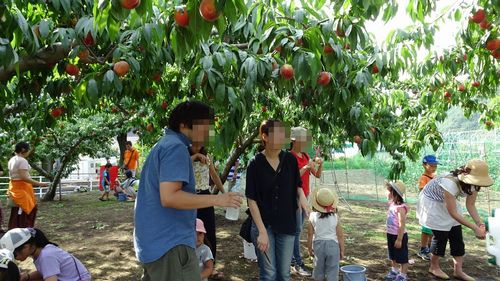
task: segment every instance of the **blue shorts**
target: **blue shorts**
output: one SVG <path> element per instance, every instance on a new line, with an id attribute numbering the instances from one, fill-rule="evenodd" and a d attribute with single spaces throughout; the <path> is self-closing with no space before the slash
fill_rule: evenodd
<path id="1" fill-rule="evenodd" d="M 101 185 L 103 186 L 103 191 L 105 192 L 109 192 L 110 190 L 110 186 L 105 184 Z"/>
<path id="2" fill-rule="evenodd" d="M 408 237 L 407 233 L 405 233 L 402 240 L 402 244 L 401 248 L 398 249 L 394 247 L 395 242 L 397 239 L 397 235 L 395 235 L 387 233 L 387 237 L 388 253 L 389 259 L 394 261 L 399 264 L 403 264 L 408 263 Z"/>

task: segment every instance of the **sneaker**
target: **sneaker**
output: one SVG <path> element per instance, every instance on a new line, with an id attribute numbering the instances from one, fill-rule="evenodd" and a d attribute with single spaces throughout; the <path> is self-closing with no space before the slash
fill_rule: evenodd
<path id="1" fill-rule="evenodd" d="M 417 254 L 417 256 L 421 257 L 423 260 L 428 261 L 430 260 L 430 250 L 427 249 L 429 248 L 423 248 L 425 249 L 421 249 Z"/>
<path id="2" fill-rule="evenodd" d="M 386 276 L 385 275 L 385 280 L 395 280 L 396 278 L 399 274 L 400 273 L 393 271 L 392 268 Z"/>
<path id="3" fill-rule="evenodd" d="M 294 265 L 295 272 L 301 276 L 308 277 L 310 277 L 312 275 L 311 272 L 310 272 L 306 269 L 304 265 L 296 265 L 295 267 Z"/>
<path id="4" fill-rule="evenodd" d="M 407 277 L 404 276 L 400 274 L 398 274 L 394 280 L 397 281 L 406 281 L 408 280 Z"/>

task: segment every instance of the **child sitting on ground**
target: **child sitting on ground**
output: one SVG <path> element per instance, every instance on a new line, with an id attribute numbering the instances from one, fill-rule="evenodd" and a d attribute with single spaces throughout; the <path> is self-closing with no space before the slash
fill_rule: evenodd
<path id="1" fill-rule="evenodd" d="M 23 261 L 30 257 L 32 258 L 36 270 L 29 273 L 25 273 L 21 274 L 21 280 L 26 281 L 30 280 L 61 281 L 75 280 L 84 281 L 91 281 L 91 275 L 83 264 L 75 257 L 48 240 L 45 235 L 40 229 L 32 228 L 15 228 L 8 231 L 0 240 L 0 247 L 12 251 L 15 255 L 15 260 Z"/>
<path id="2" fill-rule="evenodd" d="M 404 183 L 398 180 L 396 181 L 387 182 L 386 185 L 388 193 L 389 206 L 387 216 L 387 235 L 388 255 L 392 265 L 391 269 L 385 278 L 386 280 L 405 281 L 407 280 L 408 261 L 408 237 L 405 226 L 406 222 L 406 217 L 408 212 L 408 208 L 404 201 L 404 194 L 406 190 Z M 399 263 L 400 268 L 397 267 Z"/>
<path id="3" fill-rule="evenodd" d="M 20 273 L 19 269 L 15 263 L 13 262 L 14 258 L 13 254 L 10 250 L 6 249 L 0 249 L 0 281 L 20 281 Z"/>
<path id="4" fill-rule="evenodd" d="M 424 172 L 419 179 L 418 183 L 419 185 L 419 192 L 422 191 L 427 184 L 431 180 L 436 176 L 436 172 L 438 161 L 434 155 L 426 155 L 423 159 L 422 163 L 423 163 Z M 417 255 L 426 261 L 430 261 L 430 246 L 433 235 L 432 230 L 422 225 L 421 230 L 421 245 L 420 250 Z"/>
<path id="5" fill-rule="evenodd" d="M 309 255 L 314 257 L 314 267 L 312 277 L 317 281 L 335 281 L 339 280 L 339 264 L 344 255 L 344 235 L 336 209 L 338 200 L 335 194 L 331 189 L 326 188 L 322 188 L 312 193 L 312 204 L 313 210 L 309 217 L 310 224 L 309 225 L 308 245 Z"/>
<path id="6" fill-rule="evenodd" d="M 197 234 L 196 247 L 196 255 L 198 259 L 201 273 L 201 281 L 208 281 L 208 277 L 212 275 L 214 268 L 214 259 L 211 251 L 209 247 L 204 244 L 206 231 L 203 221 L 199 219 L 196 219 L 196 230 Z"/>

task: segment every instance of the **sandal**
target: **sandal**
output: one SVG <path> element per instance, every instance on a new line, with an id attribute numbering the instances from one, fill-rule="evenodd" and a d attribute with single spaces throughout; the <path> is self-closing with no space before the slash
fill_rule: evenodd
<path id="1" fill-rule="evenodd" d="M 223 273 L 218 271 L 214 269 L 212 274 L 209 278 L 209 279 L 218 280 L 223 280 L 221 279 L 225 276 L 224 275 Z"/>
<path id="2" fill-rule="evenodd" d="M 436 278 L 442 280 L 449 280 L 450 278 L 446 273 L 440 274 L 436 274 L 431 271 L 428 271 L 429 273 L 430 274 Z"/>

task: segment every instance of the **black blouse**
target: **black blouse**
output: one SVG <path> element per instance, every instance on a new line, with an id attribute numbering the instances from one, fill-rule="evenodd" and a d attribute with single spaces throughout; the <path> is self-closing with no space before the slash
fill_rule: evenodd
<path id="1" fill-rule="evenodd" d="M 296 212 L 298 207 L 297 188 L 302 186 L 302 184 L 297 160 L 291 153 L 284 151 L 280 151 L 280 158 L 283 162 L 279 173 L 276 177 L 276 172 L 267 160 L 263 153 L 259 153 L 250 161 L 247 169 L 246 184 L 246 197 L 253 200 L 257 203 L 263 222 L 266 227 L 271 227 L 274 232 L 285 234 L 295 234 L 296 228 Z"/>

